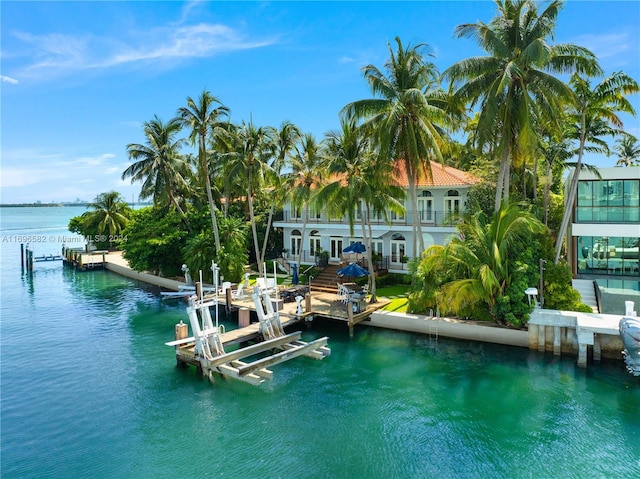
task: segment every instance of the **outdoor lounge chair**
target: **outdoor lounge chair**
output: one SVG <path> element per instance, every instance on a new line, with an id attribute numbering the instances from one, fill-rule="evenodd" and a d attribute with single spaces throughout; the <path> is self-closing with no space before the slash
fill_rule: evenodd
<path id="1" fill-rule="evenodd" d="M 240 282 L 238 285 L 236 290 L 232 292 L 232 298 L 235 299 L 243 299 L 244 297 L 244 290 L 243 292 L 244 287 L 244 283 Z"/>

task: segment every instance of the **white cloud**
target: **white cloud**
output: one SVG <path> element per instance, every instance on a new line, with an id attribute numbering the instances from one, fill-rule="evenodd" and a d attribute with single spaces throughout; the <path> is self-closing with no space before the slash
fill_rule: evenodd
<path id="1" fill-rule="evenodd" d="M 638 45 L 634 46 L 634 42 L 627 32 L 618 32 L 614 33 L 590 34 L 580 35 L 570 42 L 585 47 L 593 52 L 599 60 L 603 60 L 620 59 L 623 63 L 621 64 L 626 64 L 631 50 L 638 50 Z"/>
<path id="2" fill-rule="evenodd" d="M 3 151 L 3 166 L 0 176 L 0 184 L 3 188 L 8 187 L 19 187 L 56 182 L 63 179 L 71 183 L 80 183 L 88 178 L 99 179 L 104 175 L 120 175 L 120 170 L 113 165 L 109 164 L 111 159 L 116 155 L 107 153 L 91 157 L 81 157 L 75 158 L 59 153 L 44 153 L 36 151 L 24 150 Z"/>
<path id="3" fill-rule="evenodd" d="M 170 65 L 175 65 L 175 60 L 213 56 L 220 53 L 264 47 L 276 42 L 275 38 L 251 39 L 244 34 L 226 25 L 218 24 L 199 23 L 194 25 L 174 25 L 158 27 L 145 31 L 133 30 L 117 39 L 89 34 L 85 35 L 52 34 L 36 35 L 25 32 L 13 33 L 16 37 L 31 47 L 32 62 L 25 67 L 23 75 L 31 77 L 41 76 L 45 73 L 63 75 L 85 70 L 110 68 L 125 65 L 133 65 L 150 61 L 171 61 Z"/>
<path id="4" fill-rule="evenodd" d="M 0 75 L 0 80 L 3 82 L 12 84 L 16 84 L 20 83 L 15 79 L 8 76 L 2 75 Z"/>
<path id="5" fill-rule="evenodd" d="M 23 187 L 32 185 L 36 185 L 58 179 L 64 178 L 65 174 L 58 170 L 51 168 L 47 169 L 37 168 L 3 167 L 0 176 L 0 185 L 2 188 L 19 187 Z"/>

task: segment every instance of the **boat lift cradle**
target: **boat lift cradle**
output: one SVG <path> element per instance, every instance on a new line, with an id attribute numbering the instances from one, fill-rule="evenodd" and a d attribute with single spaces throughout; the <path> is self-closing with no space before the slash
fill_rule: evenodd
<path id="1" fill-rule="evenodd" d="M 260 323 L 259 329 L 264 341 L 227 353 L 224 349 L 221 336 L 223 328 L 213 324 L 209 307 L 218 304 L 216 299 L 208 299 L 194 295 L 190 297 L 187 310 L 193 337 L 181 339 L 164 344 L 175 347 L 178 357 L 182 348 L 193 348 L 193 353 L 203 373 L 212 381 L 216 373 L 256 385 L 272 378 L 273 373 L 267 367 L 304 355 L 320 360 L 331 354 L 330 348 L 326 347 L 328 336 L 309 342 L 300 341 L 301 332 L 285 334 L 281 324 L 278 312 L 274 310 L 268 292 L 255 287 L 253 297 Z M 247 362 L 247 358 L 275 349 L 280 351 L 261 358 Z"/>

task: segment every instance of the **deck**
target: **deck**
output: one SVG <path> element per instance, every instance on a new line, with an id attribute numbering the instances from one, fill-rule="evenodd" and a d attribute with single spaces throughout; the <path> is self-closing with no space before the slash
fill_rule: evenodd
<path id="1" fill-rule="evenodd" d="M 367 320 L 374 311 L 384 308 L 391 301 L 379 298 L 377 302 L 373 304 L 367 302 L 365 308 L 360 312 L 353 312 L 350 304 L 346 304 L 338 300 L 336 293 L 322 292 L 317 292 L 312 290 L 310 294 L 309 303 L 303 302 L 303 314 L 299 316 L 296 314 L 297 302 L 288 302 L 286 303 L 281 300 L 277 301 L 281 318 L 283 325 L 287 325 L 287 321 L 297 321 L 305 319 L 311 319 L 316 316 L 339 321 L 346 322 L 349 327 L 350 333 L 353 334 L 353 326 Z M 245 294 L 242 299 L 232 299 L 231 308 L 246 308 L 251 311 L 255 311 L 255 306 L 250 294 Z"/>

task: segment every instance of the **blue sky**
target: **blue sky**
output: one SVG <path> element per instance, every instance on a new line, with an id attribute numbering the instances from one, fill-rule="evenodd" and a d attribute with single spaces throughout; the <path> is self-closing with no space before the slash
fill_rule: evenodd
<path id="1" fill-rule="evenodd" d="M 139 194 L 139 185 L 120 180 L 121 173 L 129 164 L 125 145 L 144 142 L 141 125 L 156 115 L 168 121 L 187 100 L 208 89 L 231 109 L 233 122 L 252 119 L 256 125 L 277 125 L 287 119 L 319 137 L 338 126 L 338 112 L 346 103 L 371 96 L 360 70 L 367 63 L 382 67 L 388 55 L 387 42 L 398 36 L 406 43 L 429 43 L 441 71 L 460 59 L 482 53 L 472 40 L 453 38 L 453 30 L 458 24 L 491 20 L 496 10 L 492 1 L 387 2 L 27 2 L 1 1 L 1 165 L 1 203 L 91 200 L 100 192 L 116 189 L 130 200 Z M 554 43 L 575 43 L 592 49 L 607 73 L 622 70 L 640 82 L 640 1 L 579 1 L 569 0 L 559 16 Z M 625 117 L 625 128 L 640 138 L 640 119 Z M 615 158 L 591 158 L 599 166 L 614 166 Z M 640 111 L 639 95 L 632 97 L 635 108 Z"/>

